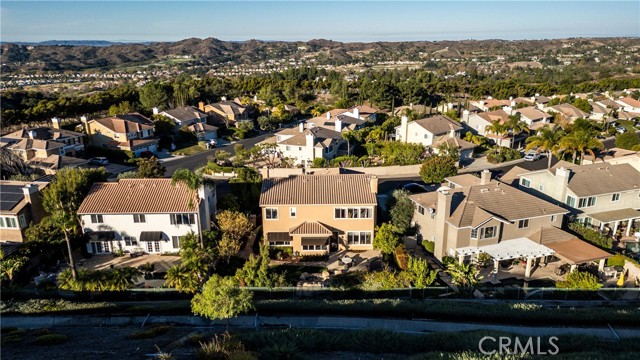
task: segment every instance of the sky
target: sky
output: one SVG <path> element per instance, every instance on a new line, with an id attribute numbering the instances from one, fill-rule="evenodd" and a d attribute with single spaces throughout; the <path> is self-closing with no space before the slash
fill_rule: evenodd
<path id="1" fill-rule="evenodd" d="M 203 38 L 212 37 L 229 41 L 239 41 L 252 39 L 271 40 L 304 41 L 321 38 L 339 41 L 385 41 L 489 39 L 543 39 L 577 37 L 640 37 L 640 1 L 517 1 L 417 1 L 401 2 L 379 1 L 179 1 L 13 1 L 2 0 L 0 4 L 0 42 L 20 41 L 33 42 L 49 40 L 168 41 L 175 41 L 192 37 Z"/>

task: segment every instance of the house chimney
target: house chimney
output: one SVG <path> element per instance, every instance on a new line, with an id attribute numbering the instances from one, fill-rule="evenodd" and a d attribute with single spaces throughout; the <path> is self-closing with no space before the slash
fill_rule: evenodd
<path id="1" fill-rule="evenodd" d="M 221 99 L 222 102 L 227 101 L 227 97 L 226 96 L 222 96 Z"/>
<path id="2" fill-rule="evenodd" d="M 511 101 L 510 104 L 511 107 L 514 108 L 516 107 L 516 102 L 515 101 Z"/>
<path id="3" fill-rule="evenodd" d="M 532 103 L 535 103 L 536 102 L 536 98 L 537 97 L 533 96 L 530 98 Z"/>
<path id="4" fill-rule="evenodd" d="M 468 122 L 470 113 L 467 109 L 463 110 L 462 115 L 462 121 L 464 122 Z"/>
<path id="5" fill-rule="evenodd" d="M 354 117 L 356 118 L 360 118 L 360 115 L 359 110 L 356 106 L 353 110 Z"/>
<path id="6" fill-rule="evenodd" d="M 37 222 L 45 216 L 44 209 L 42 205 L 42 201 L 38 194 L 39 190 L 37 184 L 27 184 L 22 188 L 26 204 L 31 204 L 32 220 L 35 222 Z"/>
<path id="7" fill-rule="evenodd" d="M 158 115 L 159 113 L 159 109 L 158 107 L 154 107 L 152 108 L 153 114 L 154 115 Z"/>
<path id="8" fill-rule="evenodd" d="M 198 104 L 199 111 L 200 110 L 204 112 L 204 102 L 200 101 Z"/>
<path id="9" fill-rule="evenodd" d="M 301 122 L 299 125 L 299 132 L 303 132 L 304 130 L 304 123 Z"/>
<path id="10" fill-rule="evenodd" d="M 335 131 L 337 132 L 341 132 L 342 128 L 342 121 L 340 119 L 336 119 L 335 122 Z"/>
<path id="11" fill-rule="evenodd" d="M 486 101 L 482 100 L 480 101 L 479 102 L 480 107 L 479 105 L 479 107 L 484 111 L 485 103 L 485 102 Z"/>
<path id="12" fill-rule="evenodd" d="M 563 185 L 564 185 L 568 184 L 570 176 L 571 176 L 571 170 L 563 167 L 561 167 L 556 169 L 556 177 L 557 177 L 562 180 Z"/>
<path id="13" fill-rule="evenodd" d="M 408 117 L 403 115 L 401 118 L 401 123 L 400 127 L 401 131 L 401 141 L 407 143 L 408 141 L 407 136 L 408 138 Z"/>
<path id="14" fill-rule="evenodd" d="M 80 120 L 85 131 L 88 135 L 91 135 L 88 123 L 88 119 L 86 116 L 82 116 L 81 115 Z"/>
<path id="15" fill-rule="evenodd" d="M 377 194 L 378 192 L 378 190 L 379 180 L 377 176 L 372 176 L 370 179 L 370 186 L 371 192 Z"/>
<path id="16" fill-rule="evenodd" d="M 28 137 L 31 139 L 35 139 L 36 135 L 35 131 L 33 130 L 29 130 L 28 133 Z"/>
<path id="17" fill-rule="evenodd" d="M 435 234 L 435 248 L 434 255 L 441 260 L 446 255 L 447 243 L 447 223 L 446 223 L 451 211 L 452 195 L 449 190 L 438 190 L 437 199 L 436 217 Z"/>
<path id="18" fill-rule="evenodd" d="M 412 109 L 413 109 L 413 103 L 410 103 L 409 108 Z"/>
<path id="19" fill-rule="evenodd" d="M 488 170 L 486 169 L 481 172 L 481 185 L 486 185 L 490 183 L 491 179 L 491 172 Z"/>
<path id="20" fill-rule="evenodd" d="M 510 96 L 509 99 L 511 101 L 513 101 L 513 96 Z"/>
<path id="21" fill-rule="evenodd" d="M 51 120 L 52 122 L 52 128 L 55 129 L 60 129 L 61 127 L 61 123 L 60 125 L 61 119 L 57 117 L 53 117 Z"/>
<path id="22" fill-rule="evenodd" d="M 306 145 L 307 148 L 313 149 L 314 145 L 314 137 L 312 133 L 310 131 L 309 133 L 305 135 Z"/>
<path id="23" fill-rule="evenodd" d="M 328 121 L 331 117 L 331 113 L 328 111 L 326 114 L 326 118 Z"/>
<path id="24" fill-rule="evenodd" d="M 256 103 L 258 100 L 258 99 L 257 95 L 254 95 L 253 99 Z"/>

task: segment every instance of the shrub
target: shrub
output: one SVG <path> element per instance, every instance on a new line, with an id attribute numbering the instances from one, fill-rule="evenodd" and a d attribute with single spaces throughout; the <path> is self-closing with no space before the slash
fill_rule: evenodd
<path id="1" fill-rule="evenodd" d="M 54 312 L 83 310 L 94 309 L 102 309 L 115 308 L 116 304 L 104 302 L 82 303 L 72 302 L 60 299 L 28 299 L 30 300 L 19 302 L 1 302 L 1 313 L 10 313 L 33 314 Z"/>
<path id="2" fill-rule="evenodd" d="M 577 233 L 582 237 L 588 242 L 592 244 L 601 248 L 608 249 L 612 249 L 613 245 L 613 239 L 602 234 L 595 230 L 591 229 L 576 222 L 569 224 L 569 228 Z"/>
<path id="3" fill-rule="evenodd" d="M 57 279 L 59 288 L 64 290 L 79 291 L 124 291 L 129 289 L 133 284 L 133 278 L 140 275 L 139 270 L 129 267 L 106 270 L 99 270 L 91 271 L 83 269 L 78 271 L 77 279 L 73 279 L 69 269 L 63 271 L 59 274 Z"/>
<path id="4" fill-rule="evenodd" d="M 456 161 L 452 158 L 448 156 L 431 156 L 423 162 L 419 174 L 423 181 L 428 184 L 440 183 L 447 177 L 456 175 L 457 173 Z"/>
<path id="5" fill-rule="evenodd" d="M 400 244 L 401 245 L 398 245 L 396 249 L 395 254 L 396 263 L 399 269 L 404 270 L 408 269 L 409 256 L 404 245 Z"/>
<path id="6" fill-rule="evenodd" d="M 500 147 L 491 151 L 487 156 L 487 161 L 493 164 L 495 164 L 514 160 L 522 158 L 521 152 L 516 149 L 512 149 L 507 147 Z"/>
<path id="7" fill-rule="evenodd" d="M 56 345 L 64 343 L 68 340 L 68 336 L 60 334 L 56 334 L 52 333 L 51 334 L 47 334 L 39 336 L 35 339 L 34 343 L 38 345 L 48 346 L 49 345 Z"/>
<path id="8" fill-rule="evenodd" d="M 402 273 L 387 269 L 381 271 L 368 273 L 364 275 L 364 280 L 361 286 L 362 289 L 367 290 L 387 290 L 407 287 L 410 285 L 408 277 Z"/>
<path id="9" fill-rule="evenodd" d="M 640 144 L 640 139 L 636 133 L 631 131 L 618 135 L 615 142 L 616 147 L 629 150 L 633 149 L 636 146 Z"/>
<path id="10" fill-rule="evenodd" d="M 280 260 L 285 260 L 291 258 L 293 255 L 293 247 L 270 247 L 269 250 L 269 256 L 271 259 Z"/>
<path id="11" fill-rule="evenodd" d="M 617 254 L 607 259 L 607 266 L 624 266 L 626 261 L 628 261 L 635 265 L 635 266 L 640 268 L 640 264 L 637 261 L 622 254 Z"/>
<path id="12" fill-rule="evenodd" d="M 219 335 L 215 335 L 211 341 L 207 342 L 200 342 L 200 348 L 196 355 L 196 360 L 216 360 L 239 359 L 257 359 L 256 355 L 250 352 L 247 352 L 243 344 L 228 333 L 226 333 Z"/>
<path id="13" fill-rule="evenodd" d="M 423 246 L 425 250 L 431 254 L 433 254 L 435 249 L 435 242 L 427 240 L 423 240 L 422 242 L 422 246 Z"/>
<path id="14" fill-rule="evenodd" d="M 560 281 L 555 284 L 557 288 L 575 289 L 586 290 L 597 290 L 603 286 L 598 280 L 596 276 L 590 273 L 581 271 L 574 271 L 567 275 L 565 281 Z"/>

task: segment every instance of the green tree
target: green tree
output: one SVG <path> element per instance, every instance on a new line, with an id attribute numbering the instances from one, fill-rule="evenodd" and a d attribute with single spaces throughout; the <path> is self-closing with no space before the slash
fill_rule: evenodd
<path id="1" fill-rule="evenodd" d="M 547 166 L 548 170 L 551 166 L 552 154 L 559 156 L 559 152 L 560 148 L 559 145 L 564 133 L 561 127 L 557 124 L 552 127 L 546 125 L 538 130 L 536 134 L 527 138 L 527 144 L 526 149 L 529 150 L 536 148 L 538 152 L 546 152 L 548 162 Z"/>
<path id="2" fill-rule="evenodd" d="M 580 154 L 589 153 L 595 159 L 595 154 L 594 149 L 603 149 L 604 147 L 601 141 L 595 138 L 593 133 L 594 132 L 580 129 L 570 133 L 561 139 L 559 145 L 562 149 L 573 153 L 572 163 L 576 163 L 577 155 Z"/>
<path id="3" fill-rule="evenodd" d="M 430 184 L 440 183 L 447 177 L 453 176 L 457 174 L 457 169 L 455 160 L 447 156 L 431 156 L 424 161 L 420 170 L 420 176 L 425 183 Z"/>
<path id="4" fill-rule="evenodd" d="M 167 106 L 170 100 L 170 95 L 172 91 L 171 87 L 162 84 L 157 82 L 150 82 L 145 85 L 140 89 L 139 94 L 139 100 L 142 105 L 145 109 L 150 110 L 155 107 L 162 108 Z"/>
<path id="5" fill-rule="evenodd" d="M 95 170 L 72 168 L 66 168 L 59 171 L 52 182 L 43 191 L 43 207 L 50 215 L 51 222 L 63 232 L 67 247 L 71 275 L 76 280 L 77 274 L 72 252 L 71 237 L 75 235 L 79 227 L 77 211 L 82 201 L 89 191 L 93 183 L 97 181 L 106 181 L 107 177 L 107 172 L 102 168 Z"/>
<path id="6" fill-rule="evenodd" d="M 638 145 L 640 145 L 640 139 L 635 132 L 627 132 L 617 136 L 615 143 L 616 147 L 624 149 L 631 150 Z"/>
<path id="7" fill-rule="evenodd" d="M 182 168 L 175 171 L 171 179 L 171 183 L 174 187 L 178 184 L 182 184 L 195 193 L 202 187 L 215 187 L 215 182 L 211 179 L 205 177 L 201 174 L 196 173 L 188 169 Z M 189 207 L 195 208 L 195 205 L 190 198 Z"/>
<path id="8" fill-rule="evenodd" d="M 258 256 L 251 254 L 249 258 L 241 269 L 237 269 L 236 276 L 242 286 L 257 287 L 272 287 L 286 284 L 285 283 L 284 276 L 278 276 L 270 271 L 269 245 L 264 242 L 260 244 L 260 251 Z"/>
<path id="9" fill-rule="evenodd" d="M 165 166 L 159 162 L 158 158 L 154 156 L 150 158 L 141 158 L 137 161 L 138 169 L 137 174 L 139 178 L 163 178 L 166 170 Z"/>
<path id="10" fill-rule="evenodd" d="M 603 286 L 598 280 L 596 276 L 588 272 L 584 271 L 576 271 L 578 270 L 572 272 L 567 275 L 565 280 L 556 282 L 556 287 L 559 288 L 573 289 L 588 290 L 597 290 Z"/>
<path id="11" fill-rule="evenodd" d="M 181 264 L 173 267 L 168 270 L 165 278 L 169 286 L 173 287 L 182 292 L 191 293 L 195 293 L 203 282 L 212 264 L 215 260 L 214 251 L 210 244 L 200 240 L 200 239 L 193 231 L 185 235 L 180 238 L 180 250 Z"/>
<path id="12" fill-rule="evenodd" d="M 181 292 L 190 293 L 195 293 L 200 286 L 201 282 L 199 276 L 193 276 L 200 274 L 195 274 L 194 269 L 188 267 L 182 264 L 171 267 L 167 271 L 165 277 L 167 286 L 172 287 Z"/>
<path id="13" fill-rule="evenodd" d="M 393 204 L 390 211 L 391 222 L 397 229 L 399 233 L 404 234 L 410 229 L 413 216 L 415 209 L 415 203 L 408 197 L 409 193 L 404 190 L 396 190 L 392 192 Z"/>
<path id="14" fill-rule="evenodd" d="M 499 120 L 495 120 L 490 124 L 485 127 L 485 131 L 491 133 L 501 136 L 505 135 L 508 132 L 509 126 L 505 123 Z"/>
<path id="15" fill-rule="evenodd" d="M 244 213 L 235 211 L 226 210 L 216 214 L 217 225 L 224 235 L 225 234 L 231 238 L 236 240 L 240 240 L 250 234 L 253 226 L 248 217 Z"/>
<path id="16" fill-rule="evenodd" d="M 229 182 L 231 190 L 237 196 L 240 207 L 242 211 L 255 212 L 259 210 L 258 204 L 262 185 L 262 178 L 256 169 L 250 168 L 239 168 L 234 170 L 236 173 L 236 177 L 230 179 Z"/>
<path id="17" fill-rule="evenodd" d="M 348 149 L 348 154 L 351 154 L 351 144 L 355 139 L 355 135 L 353 131 L 347 130 L 348 131 L 341 132 L 341 135 L 344 140 L 347 141 Z"/>
<path id="18" fill-rule="evenodd" d="M 257 118 L 257 122 L 260 129 L 260 130 L 265 131 L 269 131 L 274 129 L 273 123 L 272 122 L 270 118 L 266 116 L 261 116 Z"/>
<path id="19" fill-rule="evenodd" d="M 212 320 L 221 319 L 229 319 L 243 313 L 254 309 L 253 300 L 253 294 L 238 287 L 237 279 L 230 277 L 223 277 L 213 274 L 204 285 L 202 291 L 194 296 L 191 302 L 191 307 L 193 314 L 205 317 Z"/>
<path id="20" fill-rule="evenodd" d="M 417 257 L 410 256 L 408 262 L 408 266 L 406 272 L 413 286 L 417 288 L 425 288 L 432 285 L 436 278 L 437 272 L 431 269 L 428 263 L 425 259 L 415 258 Z"/>
<path id="21" fill-rule="evenodd" d="M 135 108 L 129 101 L 125 101 L 116 105 L 115 104 L 110 106 L 108 112 L 109 115 L 112 116 L 120 114 L 125 114 L 135 112 Z"/>
<path id="22" fill-rule="evenodd" d="M 456 261 L 450 262 L 452 263 L 447 264 L 447 268 L 446 272 L 451 276 L 453 284 L 460 286 L 464 288 L 469 288 L 474 286 L 478 283 L 480 279 L 479 272 L 478 268 L 474 265 L 470 263 L 466 263 L 461 264 Z"/>
<path id="23" fill-rule="evenodd" d="M 373 240 L 373 248 L 379 250 L 386 255 L 394 253 L 396 248 L 400 242 L 399 231 L 393 224 L 389 223 L 384 223 L 377 227 L 376 228 L 376 234 Z"/>
<path id="24" fill-rule="evenodd" d="M 5 280 L 9 281 L 9 286 L 13 285 L 14 278 L 15 276 L 29 260 L 28 257 L 21 254 L 17 254 L 13 256 L 7 257 L 3 254 L 5 253 L 0 249 L 0 280 Z"/>

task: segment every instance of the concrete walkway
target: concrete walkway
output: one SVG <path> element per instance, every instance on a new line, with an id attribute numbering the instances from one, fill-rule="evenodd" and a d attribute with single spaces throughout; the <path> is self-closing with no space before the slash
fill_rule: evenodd
<path id="1" fill-rule="evenodd" d="M 372 329 L 379 329 L 407 333 L 449 332 L 473 331 L 478 330 L 508 332 L 526 336 L 556 336 L 570 334 L 575 334 L 598 337 L 603 339 L 616 340 L 616 334 L 621 338 L 635 338 L 640 337 L 640 328 L 614 328 L 615 334 L 609 327 L 543 327 L 508 325 L 497 325 L 478 323 L 463 323 L 421 320 L 409 320 L 378 318 L 340 317 L 318 316 L 288 316 L 284 317 L 270 316 L 241 316 L 228 321 L 228 326 L 239 328 L 258 328 L 262 326 L 281 326 L 297 328 L 353 330 Z M 199 327 L 223 327 L 227 325 L 227 321 L 210 321 L 200 317 L 190 316 L 151 316 L 147 318 L 143 316 L 18 316 L 3 315 L 2 320 L 2 327 L 35 328 L 44 328 L 86 326 L 139 326 L 146 320 L 146 325 L 171 323 L 177 325 Z"/>

